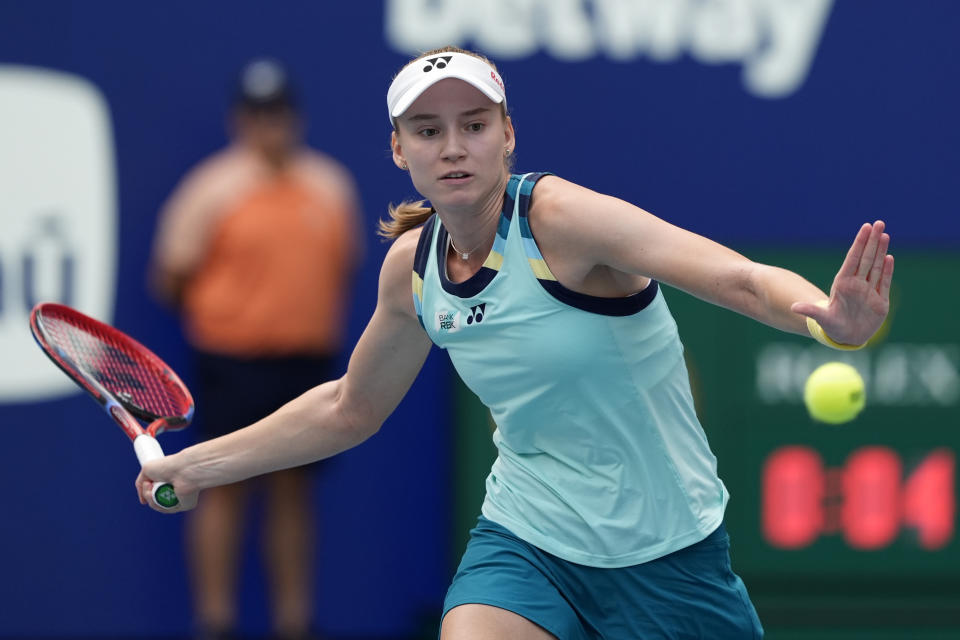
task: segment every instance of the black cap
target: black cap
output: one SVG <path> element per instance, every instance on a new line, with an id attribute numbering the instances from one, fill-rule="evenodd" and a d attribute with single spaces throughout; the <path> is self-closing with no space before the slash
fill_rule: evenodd
<path id="1" fill-rule="evenodd" d="M 294 96 L 287 72 L 281 64 L 271 59 L 256 59 L 244 66 L 239 78 L 236 102 L 238 106 L 253 109 L 295 108 Z"/>

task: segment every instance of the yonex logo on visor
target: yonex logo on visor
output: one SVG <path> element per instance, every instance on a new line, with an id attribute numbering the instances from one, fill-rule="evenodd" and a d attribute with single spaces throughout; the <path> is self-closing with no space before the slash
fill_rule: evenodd
<path id="1" fill-rule="evenodd" d="M 428 64 L 423 68 L 423 72 L 427 72 L 432 71 L 435 67 L 438 69 L 442 69 L 446 67 L 448 62 L 451 60 L 452 56 L 441 56 L 439 57 L 431 58 L 427 59 Z"/>
<path id="2" fill-rule="evenodd" d="M 388 114 L 391 120 L 402 115 L 423 92 L 438 81 L 448 78 L 455 78 L 470 84 L 482 92 L 492 101 L 498 104 L 507 102 L 502 78 L 484 60 L 468 54 L 452 52 L 448 54 L 429 57 L 408 65 L 396 77 L 391 84 L 387 94 Z"/>

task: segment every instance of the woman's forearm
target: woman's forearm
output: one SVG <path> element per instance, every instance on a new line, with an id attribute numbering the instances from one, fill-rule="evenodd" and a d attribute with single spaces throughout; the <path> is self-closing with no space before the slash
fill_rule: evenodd
<path id="1" fill-rule="evenodd" d="M 182 458 L 174 485 L 185 485 L 193 491 L 231 483 L 280 469 L 302 465 L 329 457 L 359 444 L 375 433 L 379 425 L 358 425 L 351 422 L 341 409 L 340 394 L 342 388 L 341 379 L 323 384 L 305 393 L 258 422 L 229 434 L 190 447 L 175 455 Z"/>
<path id="2" fill-rule="evenodd" d="M 750 282 L 750 292 L 753 299 L 748 315 L 775 328 L 809 337 L 805 317 L 790 310 L 794 302 L 815 302 L 827 298 L 827 294 L 799 275 L 783 268 L 757 263 L 752 271 Z"/>

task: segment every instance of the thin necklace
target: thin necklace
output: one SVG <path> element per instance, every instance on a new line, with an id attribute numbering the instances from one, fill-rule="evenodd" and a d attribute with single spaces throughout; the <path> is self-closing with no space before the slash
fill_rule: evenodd
<path id="1" fill-rule="evenodd" d="M 461 260 L 467 261 L 472 253 L 476 251 L 483 243 L 482 242 L 478 245 L 469 251 L 464 252 L 458 249 L 452 240 L 452 236 L 448 234 L 448 240 L 451 247 Z"/>

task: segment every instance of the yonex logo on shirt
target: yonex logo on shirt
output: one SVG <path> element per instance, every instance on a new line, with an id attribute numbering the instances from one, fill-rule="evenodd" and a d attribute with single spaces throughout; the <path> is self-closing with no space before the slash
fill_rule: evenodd
<path id="1" fill-rule="evenodd" d="M 467 324 L 480 323 L 483 319 L 486 306 L 486 303 L 481 303 L 481 304 L 471 307 L 471 312 L 467 319 Z"/>

